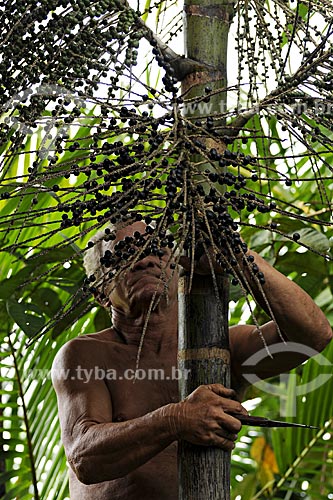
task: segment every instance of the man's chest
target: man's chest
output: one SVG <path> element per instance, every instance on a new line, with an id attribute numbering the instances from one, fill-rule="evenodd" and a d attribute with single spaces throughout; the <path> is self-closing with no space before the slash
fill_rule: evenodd
<path id="1" fill-rule="evenodd" d="M 125 356 L 112 365 L 113 366 L 105 371 L 106 375 L 105 380 L 107 386 L 110 393 L 112 404 L 113 421 L 124 421 L 141 416 L 167 404 L 179 401 L 178 390 L 180 372 L 177 367 L 176 356 L 166 356 L 162 357 L 145 355 L 141 358 L 138 368 L 136 365 L 136 359 L 132 356 Z"/>
<path id="2" fill-rule="evenodd" d="M 134 383 L 130 381 L 123 381 L 115 386 L 109 385 L 112 402 L 113 421 L 123 421 L 136 418 L 150 412 L 167 404 L 179 401 L 178 392 L 178 386 L 177 381 L 137 381 Z"/>

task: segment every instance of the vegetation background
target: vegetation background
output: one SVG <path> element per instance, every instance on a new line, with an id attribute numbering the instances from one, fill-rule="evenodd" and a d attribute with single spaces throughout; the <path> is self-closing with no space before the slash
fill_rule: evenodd
<path id="1" fill-rule="evenodd" d="M 118 212 L 127 204 L 125 175 L 149 194 L 147 199 L 137 198 L 135 209 L 145 214 L 163 215 L 169 203 L 167 188 L 170 172 L 189 145 L 174 140 L 175 120 L 184 111 L 174 67 L 169 60 L 181 61 L 166 50 L 162 40 L 179 52 L 182 6 L 172 1 L 130 7 L 124 2 L 35 2 L 33 11 L 28 3 L 9 1 L 0 9 L 2 19 L 1 66 L 1 169 L 0 192 L 1 270 L 0 293 L 0 410 L 1 432 L 0 467 L 1 499 L 68 499 L 67 465 L 61 444 L 55 393 L 51 387 L 50 370 L 56 352 L 69 339 L 110 326 L 109 315 L 92 301 L 82 267 L 82 255 L 92 231 L 106 222 L 100 211 L 92 209 L 81 217 L 71 208 L 72 224 L 67 225 L 68 211 L 62 209 L 80 201 L 94 200 L 95 184 L 108 183 L 109 193 L 117 194 Z M 221 153 L 229 172 L 248 180 L 247 195 L 255 193 L 254 207 L 243 213 L 232 211 L 233 218 L 241 227 L 242 238 L 281 272 L 294 280 L 312 296 L 333 325 L 332 213 L 332 27 L 333 6 L 323 0 L 304 1 L 240 0 L 235 3 L 229 50 L 228 104 L 211 118 L 215 126 L 209 126 L 209 106 L 209 96 L 225 94 L 227 89 L 211 86 L 187 103 L 196 114 L 199 105 L 202 123 L 191 122 L 196 134 L 216 141 L 212 128 L 218 130 L 234 155 L 229 165 L 225 153 Z M 289 416 L 296 400 L 297 421 L 319 427 L 318 431 L 299 429 L 261 430 L 244 426 L 232 457 L 231 499 L 282 498 L 286 500 L 333 499 L 333 379 L 332 374 L 333 348 L 331 344 L 323 353 L 328 364 L 314 358 L 284 377 L 270 381 L 276 392 L 252 387 L 248 395 L 251 413 L 280 419 L 282 407 Z M 230 289 L 230 324 L 267 319 L 235 280 Z M 108 156 L 114 160 L 115 179 L 106 179 L 97 166 Z M 124 107 L 135 107 L 141 132 L 129 123 Z M 203 154 L 186 124 L 184 129 L 194 153 Z M 176 236 L 181 235 L 182 223 L 176 216 L 168 223 Z M 154 143 L 156 119 L 165 118 L 160 124 L 162 146 Z M 136 161 L 122 163 L 126 150 Z M 205 166 L 215 164 L 209 152 L 205 156 Z M 316 379 L 327 374 L 325 383 L 317 388 Z M 162 186 L 148 184 L 157 174 Z M 130 165 L 134 167 L 129 176 L 124 168 Z M 183 189 L 177 184 L 174 196 Z M 306 394 L 298 389 L 306 384 Z M 84 87 L 74 85 L 83 80 Z"/>

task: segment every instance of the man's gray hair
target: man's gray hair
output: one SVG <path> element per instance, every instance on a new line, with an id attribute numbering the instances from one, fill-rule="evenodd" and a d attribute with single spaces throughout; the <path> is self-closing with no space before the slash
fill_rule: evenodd
<path id="1" fill-rule="evenodd" d="M 93 246 L 91 246 L 85 251 L 83 260 L 83 264 L 87 277 L 95 276 L 97 288 L 101 285 L 106 271 L 103 267 L 100 261 L 105 252 L 105 247 L 108 242 L 108 235 L 117 231 L 117 226 L 110 223 L 104 228 L 95 233 L 93 237 L 91 237 L 89 241 L 93 243 Z"/>

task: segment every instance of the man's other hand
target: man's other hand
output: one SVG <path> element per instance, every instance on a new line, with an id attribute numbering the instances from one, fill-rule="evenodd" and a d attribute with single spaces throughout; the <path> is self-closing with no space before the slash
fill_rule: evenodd
<path id="1" fill-rule="evenodd" d="M 216 261 L 215 256 L 211 250 L 209 251 L 210 259 L 205 252 L 198 260 L 194 261 L 194 273 L 201 275 L 212 275 L 212 268 L 216 274 L 224 273 L 225 269 L 218 265 Z M 187 272 L 191 271 L 191 259 L 186 256 L 180 256 L 178 264 Z"/>

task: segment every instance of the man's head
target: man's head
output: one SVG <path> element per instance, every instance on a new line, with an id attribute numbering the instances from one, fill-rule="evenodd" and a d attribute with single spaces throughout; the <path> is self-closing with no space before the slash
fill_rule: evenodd
<path id="1" fill-rule="evenodd" d="M 162 306 L 177 298 L 177 281 L 178 275 L 171 257 L 171 251 L 167 244 L 156 246 L 158 250 L 152 252 L 152 245 L 147 245 L 147 236 L 148 228 L 144 222 L 136 222 L 116 227 L 109 226 L 106 230 L 98 232 L 91 240 L 95 245 L 87 250 L 84 259 L 84 264 L 88 278 L 94 276 L 94 285 L 96 289 L 95 298 L 105 307 L 111 307 L 125 312 L 141 310 L 146 310 L 150 305 L 152 300 Z M 122 272 L 114 272 L 121 266 Z"/>

